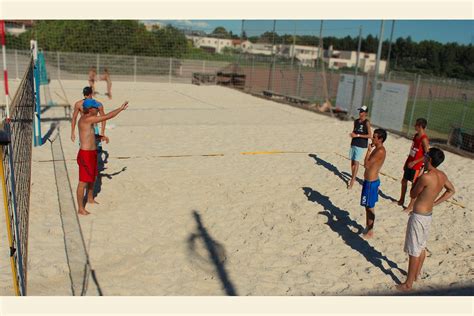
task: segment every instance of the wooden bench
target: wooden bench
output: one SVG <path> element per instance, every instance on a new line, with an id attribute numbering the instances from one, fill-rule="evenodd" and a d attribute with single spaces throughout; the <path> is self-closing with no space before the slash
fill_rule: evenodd
<path id="1" fill-rule="evenodd" d="M 302 104 L 308 104 L 311 102 L 307 99 L 303 98 L 297 96 L 287 95 L 275 92 L 271 90 L 263 90 L 262 92 L 265 97 L 274 98 L 272 97 L 282 98 L 291 103 Z"/>
<path id="2" fill-rule="evenodd" d="M 277 93 L 271 90 L 263 90 L 263 95 L 267 97 L 282 97 L 280 98 L 286 97 L 283 94 Z"/>
<path id="3" fill-rule="evenodd" d="M 307 99 L 303 98 L 300 97 L 287 95 L 285 98 L 286 100 L 292 103 L 303 104 L 308 104 L 311 102 Z"/>
<path id="4" fill-rule="evenodd" d="M 192 75 L 192 84 L 200 85 L 203 84 L 215 84 L 216 82 L 216 74 L 214 73 L 210 73 L 194 72 Z"/>
<path id="5" fill-rule="evenodd" d="M 216 84 L 220 85 L 229 86 L 240 89 L 244 89 L 245 85 L 246 76 L 247 75 L 238 73 L 230 72 L 217 72 L 216 77 L 217 75 Z"/>

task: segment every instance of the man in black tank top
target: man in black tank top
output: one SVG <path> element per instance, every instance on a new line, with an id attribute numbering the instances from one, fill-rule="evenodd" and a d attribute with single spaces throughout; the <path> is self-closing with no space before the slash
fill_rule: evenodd
<path id="1" fill-rule="evenodd" d="M 358 109 L 359 111 L 359 118 L 354 121 L 353 131 L 349 134 L 352 139 L 349 157 L 351 161 L 351 167 L 352 175 L 351 179 L 347 185 L 348 189 L 351 189 L 356 178 L 358 172 L 359 166 L 360 161 L 363 159 L 365 150 L 368 146 L 368 139 L 372 137 L 371 125 L 367 117 L 368 108 L 365 105 Z"/>

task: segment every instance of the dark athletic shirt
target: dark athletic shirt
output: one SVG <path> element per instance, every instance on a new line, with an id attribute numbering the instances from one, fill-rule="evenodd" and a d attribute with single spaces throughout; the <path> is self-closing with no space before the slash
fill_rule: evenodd
<path id="1" fill-rule="evenodd" d="M 362 121 L 361 123 L 358 118 L 354 122 L 354 127 L 353 132 L 356 134 L 365 135 L 369 135 L 368 131 L 367 120 Z M 363 148 L 367 148 L 368 146 L 368 138 L 354 137 L 351 142 L 351 146 L 355 146 Z"/>

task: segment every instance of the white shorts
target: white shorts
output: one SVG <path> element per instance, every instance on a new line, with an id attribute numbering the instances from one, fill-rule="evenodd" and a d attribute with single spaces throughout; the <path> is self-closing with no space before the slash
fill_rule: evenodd
<path id="1" fill-rule="evenodd" d="M 427 241 L 432 220 L 432 215 L 423 215 L 411 212 L 408 222 L 407 226 L 404 250 L 407 253 L 411 256 L 415 257 L 419 257 L 421 253 L 426 247 Z"/>

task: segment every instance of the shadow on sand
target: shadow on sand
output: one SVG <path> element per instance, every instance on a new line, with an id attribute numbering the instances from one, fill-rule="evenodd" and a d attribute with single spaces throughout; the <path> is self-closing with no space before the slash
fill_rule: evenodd
<path id="1" fill-rule="evenodd" d="M 392 278 L 395 283 L 400 284 L 401 282 L 393 272 L 392 269 L 396 269 L 405 276 L 406 272 L 398 267 L 398 265 L 389 259 L 373 247 L 364 239 L 359 235 L 362 231 L 363 227 L 355 221 L 351 219 L 348 212 L 341 209 L 336 206 L 330 201 L 329 197 L 323 195 L 309 187 L 302 187 L 304 193 L 308 200 L 320 204 L 324 209 L 324 211 L 317 213 L 327 217 L 327 225 L 342 238 L 347 245 L 361 254 L 365 259 L 384 273 Z M 351 227 L 358 229 L 357 233 L 352 231 Z M 383 261 L 390 267 L 388 268 L 384 268 Z"/>
<path id="2" fill-rule="evenodd" d="M 313 158 L 316 162 L 316 164 L 324 167 L 338 177 L 347 185 L 350 179 L 351 179 L 351 175 L 349 173 L 345 172 L 340 172 L 338 168 L 334 165 L 328 162 L 314 154 L 309 154 L 309 157 Z M 397 200 L 390 196 L 386 194 L 381 190 L 379 188 L 379 196 L 392 202 L 398 201 Z M 356 176 L 356 181 L 361 185 L 363 184 L 363 180 L 357 177 Z"/>
<path id="3" fill-rule="evenodd" d="M 188 248 L 191 254 L 199 257 L 207 262 L 210 260 L 213 265 L 218 276 L 222 284 L 222 287 L 226 294 L 230 296 L 234 296 L 238 295 L 227 273 L 224 265 L 225 265 L 226 256 L 224 247 L 213 239 L 209 234 L 207 230 L 204 226 L 201 220 L 201 217 L 197 211 L 193 210 L 192 214 L 197 225 L 195 233 L 192 233 L 188 239 Z M 207 260 L 198 254 L 196 250 L 196 242 L 200 240 L 204 245 L 208 253 L 209 259 Z"/>
<path id="4" fill-rule="evenodd" d="M 102 172 L 106 169 L 105 165 L 107 164 L 109 155 L 107 151 L 100 149 L 98 151 L 98 175 L 94 184 L 94 190 L 93 194 L 94 198 L 98 196 L 98 195 L 101 191 L 102 185 L 102 178 L 112 179 L 115 176 L 127 170 L 127 167 L 123 167 L 121 170 L 110 174 L 104 173 Z"/>

